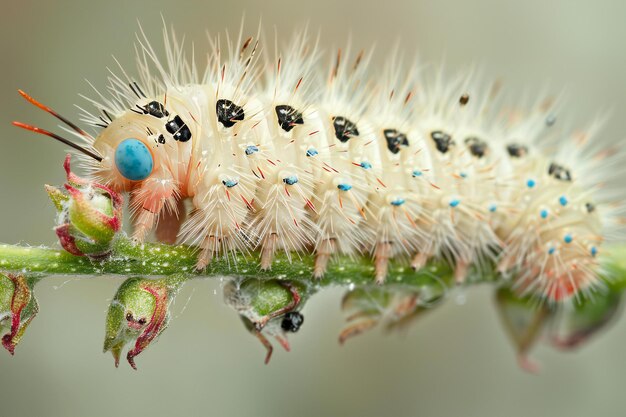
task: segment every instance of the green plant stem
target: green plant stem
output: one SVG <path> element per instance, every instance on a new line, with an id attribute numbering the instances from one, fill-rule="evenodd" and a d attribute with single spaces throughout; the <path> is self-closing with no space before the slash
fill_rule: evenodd
<path id="1" fill-rule="evenodd" d="M 313 280 L 312 276 L 314 260 L 312 255 L 291 254 L 291 262 L 284 252 L 277 253 L 271 269 L 267 271 L 260 270 L 258 254 L 244 255 L 240 254 L 226 258 L 221 257 L 214 259 L 205 271 L 195 271 L 197 250 L 188 246 L 178 245 L 173 246 L 156 243 L 136 244 L 126 237 L 120 237 L 115 243 L 111 255 L 106 259 L 97 261 L 84 257 L 78 257 L 61 250 L 42 247 L 31 247 L 16 245 L 0 245 L 0 270 L 27 273 L 38 273 L 48 275 L 122 275 L 161 276 L 179 273 L 188 273 L 190 277 L 215 277 L 230 276 L 275 279 L 288 279 Z M 372 283 L 374 276 L 374 269 L 372 259 L 365 257 L 352 258 L 345 256 L 339 256 L 330 263 L 325 278 L 320 281 L 321 285 L 335 284 L 342 285 Z M 447 281 L 451 275 L 451 268 L 443 262 L 432 262 L 420 271 L 413 271 L 409 266 L 396 263 L 390 264 L 388 282 L 396 282 L 407 283 L 436 277 Z M 496 279 L 491 276 L 482 278 L 481 281 Z"/>
<path id="2" fill-rule="evenodd" d="M 184 273 L 189 274 L 189 278 L 230 276 L 275 279 L 288 279 L 313 280 L 312 275 L 314 259 L 310 254 L 291 254 L 291 262 L 284 252 L 277 253 L 271 270 L 261 271 L 257 254 L 244 255 L 240 254 L 226 258 L 216 258 L 205 271 L 195 271 L 197 251 L 193 248 L 182 245 L 173 246 L 156 243 L 135 244 L 129 238 L 122 236 L 115 242 L 111 256 L 104 260 L 95 261 L 85 257 L 78 257 L 61 250 L 42 247 L 32 247 L 0 244 L 0 270 L 27 273 L 37 273 L 47 275 L 119 275 L 161 276 Z M 325 278 L 319 281 L 320 285 L 355 285 L 373 283 L 374 267 L 371 258 L 362 256 L 353 258 L 338 255 L 329 265 Z M 386 283 L 418 283 L 423 280 L 440 279 L 447 285 L 452 283 L 452 270 L 445 262 L 432 261 L 419 271 L 414 271 L 404 263 L 391 262 Z M 614 246 L 600 261 L 613 278 L 612 286 L 626 288 L 626 246 Z M 471 283 L 491 282 L 499 279 L 494 270 L 480 273 L 472 270 L 467 281 Z"/>

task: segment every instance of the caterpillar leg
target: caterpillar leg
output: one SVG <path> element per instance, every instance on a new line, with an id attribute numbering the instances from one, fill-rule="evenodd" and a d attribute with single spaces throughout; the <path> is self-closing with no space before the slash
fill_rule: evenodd
<path id="1" fill-rule="evenodd" d="M 177 211 L 169 210 L 164 210 L 159 217 L 156 230 L 156 237 L 158 241 L 169 244 L 175 244 L 182 224 L 186 217 L 186 212 L 183 200 L 177 200 Z"/>
<path id="2" fill-rule="evenodd" d="M 261 252 L 261 270 L 267 270 L 271 269 L 273 258 L 274 253 L 276 249 L 276 244 L 278 239 L 278 235 L 273 232 L 264 238 L 262 245 Z"/>
<path id="3" fill-rule="evenodd" d="M 504 257 L 499 260 L 499 261 L 496 267 L 499 274 L 505 274 L 512 268 L 513 262 L 511 261 L 511 257 Z"/>
<path id="4" fill-rule="evenodd" d="M 132 239 L 138 242 L 143 242 L 148 234 L 154 226 L 157 218 L 157 214 L 146 209 L 142 209 L 140 213 L 137 215 L 133 224 L 133 232 L 131 236 Z"/>
<path id="5" fill-rule="evenodd" d="M 380 242 L 376 247 L 374 255 L 375 261 L 375 278 L 377 284 L 383 284 L 386 278 L 388 271 L 388 262 L 392 254 L 392 242 Z"/>
<path id="6" fill-rule="evenodd" d="M 169 206 L 170 210 L 175 211 L 178 206 L 176 186 L 171 179 L 154 177 L 146 181 L 142 187 L 132 193 L 130 208 L 135 213 L 134 228 L 132 236 L 133 240 L 142 243 L 158 221 L 160 216 L 166 214 L 164 209 L 165 205 Z"/>
<path id="7" fill-rule="evenodd" d="M 326 271 L 328 263 L 332 254 L 336 252 L 336 244 L 334 239 L 324 239 L 319 246 L 316 252 L 314 270 L 313 274 L 314 278 L 321 279 Z"/>
<path id="8" fill-rule="evenodd" d="M 422 269 L 426 264 L 430 256 L 427 254 L 423 252 L 418 252 L 420 253 L 415 254 L 413 258 L 412 257 L 411 265 L 412 269 L 417 271 L 418 270 Z"/>
<path id="9" fill-rule="evenodd" d="M 467 277 L 469 270 L 470 263 L 464 260 L 458 260 L 454 271 L 454 276 L 456 284 L 459 285 L 464 283 Z"/>
<path id="10" fill-rule="evenodd" d="M 201 271 L 205 269 L 209 265 L 213 258 L 215 254 L 217 254 L 219 246 L 218 239 L 214 236 L 207 236 L 203 241 L 200 246 L 201 250 L 198 256 L 196 266 L 196 270 Z"/>

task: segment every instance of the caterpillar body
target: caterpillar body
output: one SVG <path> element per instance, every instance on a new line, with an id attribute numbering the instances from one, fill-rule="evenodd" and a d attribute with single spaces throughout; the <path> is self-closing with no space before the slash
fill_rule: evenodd
<path id="1" fill-rule="evenodd" d="M 416 269 L 432 258 L 443 258 L 454 265 L 457 282 L 463 282 L 471 266 L 480 268 L 495 262 L 500 273 L 514 273 L 519 290 L 552 301 L 590 294 L 601 285 L 597 256 L 602 241 L 621 237 L 624 191 L 617 182 L 624 169 L 624 153 L 597 134 L 600 122 L 581 132 L 554 126 L 558 102 L 543 97 L 521 108 L 507 102 L 497 82 L 489 86 L 474 72 L 445 81 L 440 70 L 433 76 L 416 64 L 406 65 L 397 49 L 390 54 L 383 72 L 372 71 L 371 53 L 340 50 L 328 60 L 305 31 L 297 33 L 272 57 L 262 49 L 258 37 L 211 38 L 207 67 L 201 72 L 172 33 L 165 29 L 166 60 L 161 60 L 142 30 L 138 38 L 138 78 L 132 78 L 120 65 L 120 74 L 111 73 L 108 92 L 89 100 L 97 111 L 82 110 L 82 120 L 100 131 L 93 136 L 23 93 L 27 99 L 61 119 L 82 145 L 73 144 L 92 177 L 115 190 L 129 193 L 136 241 L 142 242 L 154 228 L 160 241 L 182 241 L 199 247 L 197 269 L 204 269 L 215 257 L 259 251 L 261 269 L 271 268 L 274 252 L 284 250 L 288 255 L 315 252 L 314 276 L 322 277 L 334 254 L 370 254 L 373 259 L 373 279 L 384 282 L 390 258 L 397 258 Z M 16 122 L 19 126 L 58 138 L 52 133 Z M 192 201 L 192 210 L 187 214 L 183 200 Z"/>

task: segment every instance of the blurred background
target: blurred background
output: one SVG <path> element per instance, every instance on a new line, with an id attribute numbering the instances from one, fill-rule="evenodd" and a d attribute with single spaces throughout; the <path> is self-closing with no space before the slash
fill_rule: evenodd
<path id="1" fill-rule="evenodd" d="M 185 416 L 416 416 L 624 416 L 623 390 L 626 379 L 626 318 L 577 353 L 563 354 L 541 347 L 532 354 L 543 363 L 543 372 L 536 377 L 517 369 L 512 348 L 495 314 L 491 287 L 482 287 L 451 295 L 450 301 L 418 322 L 405 337 L 368 334 L 340 348 L 336 339 L 343 322 L 338 310 L 341 291 L 326 291 L 305 307 L 306 321 L 301 332 L 291 337 L 293 352 L 276 351 L 270 366 L 263 366 L 264 349 L 244 329 L 236 314 L 223 305 L 219 280 L 187 284 L 174 307 L 174 320 L 159 342 L 138 358 L 138 373 L 123 363 L 115 370 L 111 356 L 101 354 L 105 311 L 121 279 L 47 279 L 36 287 L 42 311 L 28 330 L 14 358 L 0 351 L 0 416 L 118 416 L 122 415 Z M 350 33 L 358 48 L 377 44 L 376 63 L 380 63 L 385 52 L 398 38 L 411 55 L 417 50 L 424 61 L 439 63 L 443 58 L 451 71 L 476 63 L 484 66 L 488 75 L 501 78 L 510 91 L 533 93 L 548 83 L 555 93 L 567 90 L 569 99 L 562 118 L 583 126 L 596 115 L 609 111 L 613 114 L 603 133 L 623 145 L 626 134 L 626 25 L 626 1 L 528 0 L 524 1 L 376 0 L 254 1 L 112 0 L 97 2 L 79 0 L 3 1 L 0 24 L 0 42 L 3 60 L 0 81 L 0 241 L 10 243 L 55 244 L 51 227 L 55 213 L 41 185 L 63 183 L 63 147 L 56 142 L 17 130 L 9 122 L 20 119 L 49 129 L 57 125 L 51 117 L 26 104 L 15 92 L 20 87 L 75 120 L 75 103 L 85 104 L 76 94 L 90 92 L 84 78 L 103 88 L 107 66 L 113 66 L 112 54 L 132 69 L 137 18 L 160 45 L 161 16 L 196 43 L 197 53 L 205 46 L 205 31 L 238 30 L 243 13 L 253 29 L 260 18 L 267 33 L 275 27 L 285 36 L 306 23 L 322 32 L 322 44 L 328 48 L 344 44 Z"/>

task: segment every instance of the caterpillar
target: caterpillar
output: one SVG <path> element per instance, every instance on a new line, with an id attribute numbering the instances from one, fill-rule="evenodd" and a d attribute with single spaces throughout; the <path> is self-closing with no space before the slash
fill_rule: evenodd
<path id="1" fill-rule="evenodd" d="M 534 100 L 512 101 L 503 93 L 500 82 L 486 82 L 477 70 L 446 78 L 443 69 L 427 70 L 395 48 L 387 57 L 382 71 L 372 68 L 372 51 L 354 51 L 350 45 L 331 54 L 324 53 L 317 40 L 304 29 L 286 38 L 276 37 L 274 51 L 265 48 L 260 28 L 254 36 L 245 37 L 243 24 L 236 38 L 210 37 L 206 66 L 200 69 L 173 32 L 164 27 L 165 58 L 159 56 L 141 27 L 137 37 L 137 76 L 131 76 L 118 61 L 119 71 L 110 74 L 106 93 L 94 87 L 95 98 L 84 97 L 96 110 L 80 108 L 81 120 L 94 130 L 91 134 L 21 91 L 22 97 L 61 120 L 74 141 L 34 126 L 14 121 L 14 125 L 55 138 L 72 147 L 91 177 L 117 191 L 128 193 L 134 228 L 132 238 L 142 243 L 153 230 L 160 241 L 189 243 L 199 248 L 196 269 L 203 270 L 218 256 L 234 260 L 237 253 L 258 253 L 260 269 L 270 269 L 276 251 L 285 251 L 289 257 L 315 253 L 314 276 L 321 278 L 335 253 L 372 256 L 373 280 L 384 282 L 391 259 L 416 269 L 435 257 L 452 263 L 457 283 L 463 283 L 472 267 L 482 271 L 495 264 L 499 272 L 514 278 L 517 290 L 552 302 L 591 294 L 603 286 L 598 256 L 602 242 L 623 237 L 624 188 L 618 183 L 626 162 L 623 148 L 600 135 L 601 119 L 581 131 L 555 122 L 562 101 L 543 94 Z"/>

